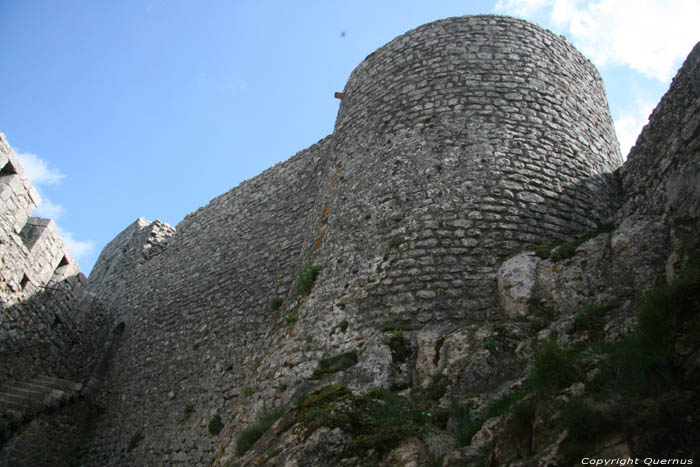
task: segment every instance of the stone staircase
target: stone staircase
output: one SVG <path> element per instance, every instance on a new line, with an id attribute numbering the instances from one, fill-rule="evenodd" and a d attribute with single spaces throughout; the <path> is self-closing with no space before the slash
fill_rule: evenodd
<path id="1" fill-rule="evenodd" d="M 0 389 L 0 415 L 12 411 L 23 413 L 57 407 L 62 403 L 76 397 L 82 388 L 81 384 L 67 380 L 45 376 L 38 376 L 30 380 L 11 384 Z"/>

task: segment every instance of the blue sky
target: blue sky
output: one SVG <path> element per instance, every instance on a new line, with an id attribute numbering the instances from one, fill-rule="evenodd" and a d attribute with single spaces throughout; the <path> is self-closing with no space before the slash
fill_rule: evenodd
<path id="1" fill-rule="evenodd" d="M 117 1 L 0 0 L 0 90 L 0 126 L 44 200 L 34 215 L 53 218 L 84 272 L 88 273 L 104 245 L 139 216 L 176 225 L 185 215 L 245 180 L 331 134 L 339 102 L 332 95 L 342 90 L 351 71 L 371 52 L 407 30 L 444 17 L 471 14 L 508 14 L 528 19 L 564 35 L 597 65 L 603 76 L 621 144 L 625 154 L 679 66 L 699 37 L 700 2 L 696 0 L 641 0 L 359 1 L 201 1 L 131 0 Z"/>

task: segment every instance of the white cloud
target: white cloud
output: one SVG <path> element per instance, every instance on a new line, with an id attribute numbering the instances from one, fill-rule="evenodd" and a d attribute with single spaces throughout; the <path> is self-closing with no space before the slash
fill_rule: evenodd
<path id="1" fill-rule="evenodd" d="M 621 150 L 622 155 L 626 158 L 631 148 L 634 144 L 644 125 L 648 124 L 648 118 L 654 108 L 655 104 L 648 100 L 637 99 L 636 105 L 633 109 L 621 112 L 615 120 L 615 127 Z"/>
<path id="2" fill-rule="evenodd" d="M 63 229 L 56 221 L 67 211 L 61 204 L 53 202 L 42 193 L 41 185 L 55 185 L 60 183 L 65 176 L 60 170 L 49 168 L 45 161 L 34 154 L 25 152 L 23 153 L 18 152 L 17 155 L 21 163 L 25 173 L 34 187 L 39 191 L 42 201 L 33 213 L 34 216 L 53 219 L 56 224 L 57 232 L 69 249 L 74 258 L 78 261 L 90 254 L 95 249 L 95 243 L 91 240 L 83 241 L 76 239 L 72 233 Z"/>
<path id="3" fill-rule="evenodd" d="M 40 194 L 42 197 L 42 201 L 33 213 L 33 215 L 39 217 L 50 218 L 55 221 L 59 218 L 65 213 L 65 209 L 62 205 L 52 202 L 51 200 Z"/>
<path id="4" fill-rule="evenodd" d="M 700 3 L 696 0 L 596 0 L 591 1 L 573 0 L 499 0 L 496 5 L 497 11 L 536 20 L 544 17 L 548 26 L 560 32 L 566 32 L 574 44 L 598 65 L 625 65 L 649 77 L 666 83 L 672 77 L 681 60 L 685 58 L 699 38 L 697 20 L 700 16 Z"/>
<path id="5" fill-rule="evenodd" d="M 17 153 L 18 158 L 19 158 L 26 175 L 34 186 L 57 184 L 66 176 L 56 169 L 50 169 L 44 161 L 34 154 L 30 153 Z"/>
<path id="6" fill-rule="evenodd" d="M 64 230 L 64 229 L 57 225 L 57 231 L 60 236 L 68 247 L 71 253 L 76 260 L 79 261 L 84 258 L 94 250 L 95 244 L 92 240 L 82 241 L 75 239 L 72 233 Z"/>

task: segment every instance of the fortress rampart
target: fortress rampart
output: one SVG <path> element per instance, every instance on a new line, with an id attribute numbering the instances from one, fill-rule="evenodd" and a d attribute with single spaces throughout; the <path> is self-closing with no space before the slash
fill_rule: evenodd
<path id="1" fill-rule="evenodd" d="M 57 233 L 54 221 L 30 216 L 40 202 L 40 197 L 27 178 L 17 157 L 2 133 L 0 133 L 0 245 L 0 303 L 2 307 L 0 318 L 0 385 L 30 378 L 36 375 L 56 376 L 80 382 L 88 381 L 105 326 L 105 315 L 93 296 L 87 292 L 87 281 L 66 246 Z"/>
<path id="2" fill-rule="evenodd" d="M 125 329 L 100 400 L 106 408 L 87 465 L 117 465 L 159 463 L 207 463 L 218 442 L 206 434 L 207 421 L 216 413 L 226 414 L 226 429 L 235 433 L 262 408 L 283 404 L 292 393 L 278 388 L 279 382 L 310 378 L 319 358 L 347 350 L 359 350 L 360 361 L 351 377 L 357 387 L 389 383 L 373 379 L 377 369 L 388 362 L 362 360 L 377 345 L 380 323 L 390 321 L 396 327 L 415 330 L 465 319 L 480 320 L 498 316 L 495 270 L 501 259 L 531 244 L 561 239 L 608 221 L 619 203 L 618 182 L 610 173 L 622 163 L 601 81 L 593 66 L 565 40 L 527 22 L 504 17 L 482 16 L 444 19 L 404 34 L 369 56 L 349 77 L 333 135 L 217 198 L 185 218 L 175 229 L 162 223 L 137 220 L 105 248 L 90 277 L 90 285 Z M 311 296 L 297 300 L 289 294 L 295 272 L 309 260 L 322 269 Z M 342 323 L 352 323 L 344 333 L 335 332 Z M 280 309 L 271 306 L 274 299 L 285 299 Z"/>

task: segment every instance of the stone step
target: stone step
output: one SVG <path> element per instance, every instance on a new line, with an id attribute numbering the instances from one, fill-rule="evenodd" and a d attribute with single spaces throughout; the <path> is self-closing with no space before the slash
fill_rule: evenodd
<path id="1" fill-rule="evenodd" d="M 50 390 L 32 390 L 30 391 L 15 387 L 11 387 L 3 390 L 1 393 L 9 396 L 20 397 L 29 400 L 36 400 L 40 402 L 42 401 L 44 397 Z"/>
<path id="2" fill-rule="evenodd" d="M 31 382 L 21 382 L 13 384 L 11 387 L 5 388 L 6 391 L 16 390 L 29 393 L 43 393 L 50 390 L 54 388 L 49 385 L 38 383 Z"/>
<path id="3" fill-rule="evenodd" d="M 82 384 L 73 382 L 73 381 L 58 378 L 46 376 L 38 376 L 31 382 L 36 383 L 40 383 L 49 385 L 52 389 L 56 389 L 79 392 L 82 388 Z"/>
<path id="4" fill-rule="evenodd" d="M 0 413 L 4 413 L 8 410 L 13 410 L 21 412 L 27 411 L 25 410 L 30 409 L 34 406 L 30 406 L 23 403 L 19 403 L 5 398 L 4 395 L 0 394 Z"/>
<path id="5" fill-rule="evenodd" d="M 41 401 L 31 398 L 19 395 L 6 392 L 0 392 L 0 400 L 7 405 L 15 406 L 11 408 L 21 407 L 25 409 L 36 408 L 41 405 Z"/>
<path id="6" fill-rule="evenodd" d="M 0 390 L 0 413 L 9 409 L 24 411 L 30 409 L 40 409 L 47 397 L 52 391 L 57 390 L 61 391 L 67 394 L 73 394 L 77 393 L 82 389 L 82 385 L 68 380 L 45 376 L 38 376 L 30 380 L 13 383 L 12 385 L 5 387 Z"/>

